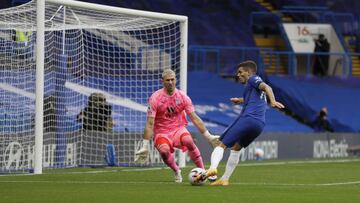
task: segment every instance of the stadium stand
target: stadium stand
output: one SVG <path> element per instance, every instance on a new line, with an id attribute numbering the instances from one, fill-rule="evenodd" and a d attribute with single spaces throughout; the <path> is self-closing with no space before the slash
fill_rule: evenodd
<path id="1" fill-rule="evenodd" d="M 136 1 L 127 0 L 119 2 L 119 5 L 124 7 L 148 10 L 152 11 L 163 12 L 185 15 L 189 17 L 189 44 L 196 45 L 196 44 L 203 45 L 250 46 L 254 46 L 255 44 L 252 36 L 252 32 L 248 24 L 251 10 L 255 9 L 259 9 L 258 5 L 252 1 L 247 1 L 243 3 L 234 0 L 218 1 L 182 1 L 178 0 L 170 1 L 158 1 L 154 0 L 146 1 Z M 225 21 L 221 19 L 229 19 Z M 240 21 L 236 19 L 243 19 Z"/>
<path id="2" fill-rule="evenodd" d="M 360 101 L 360 92 L 359 87 L 360 83 L 356 80 L 349 80 L 353 82 L 349 82 L 336 78 L 321 78 L 287 77 L 283 77 L 269 76 L 268 79 L 274 90 L 277 98 L 287 106 L 290 110 L 300 117 L 307 123 L 312 121 L 321 107 L 327 107 L 329 110 L 329 115 L 330 121 L 336 133 L 337 132 L 360 132 L 360 124 L 359 120 L 360 116 L 360 110 L 356 106 L 356 101 Z"/>

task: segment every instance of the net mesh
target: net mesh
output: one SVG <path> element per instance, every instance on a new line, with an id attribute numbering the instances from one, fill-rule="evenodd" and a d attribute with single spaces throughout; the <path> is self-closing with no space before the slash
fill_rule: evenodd
<path id="1" fill-rule="evenodd" d="M 153 91 L 161 88 L 160 75 L 163 69 L 171 68 L 179 74 L 180 62 L 180 23 L 176 21 L 156 19 L 57 5 L 46 3 L 45 28 L 45 55 L 44 68 L 45 72 L 44 105 L 44 134 L 43 167 L 52 168 L 108 164 L 110 158 L 115 156 L 115 164 L 132 166 L 135 152 L 139 147 L 146 118 L 147 99 Z M 33 168 L 34 152 L 35 100 L 35 91 L 36 77 L 35 73 L 36 45 L 36 1 L 24 5 L 0 11 L 0 145 L 0 170 L 4 172 L 26 171 Z M 159 155 L 153 152 L 150 157 L 151 164 L 161 163 Z M 111 150 L 112 146 L 115 153 L 111 156 Z"/>

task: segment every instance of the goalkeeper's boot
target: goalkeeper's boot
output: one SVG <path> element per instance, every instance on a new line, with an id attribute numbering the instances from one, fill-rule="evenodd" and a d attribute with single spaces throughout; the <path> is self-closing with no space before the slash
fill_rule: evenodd
<path id="1" fill-rule="evenodd" d="M 212 186 L 228 186 L 229 185 L 229 181 L 228 180 L 224 180 L 220 179 L 210 184 Z"/>
<path id="2" fill-rule="evenodd" d="M 178 170 L 175 174 L 175 182 L 177 183 L 181 183 L 182 181 L 182 179 L 181 170 Z"/>

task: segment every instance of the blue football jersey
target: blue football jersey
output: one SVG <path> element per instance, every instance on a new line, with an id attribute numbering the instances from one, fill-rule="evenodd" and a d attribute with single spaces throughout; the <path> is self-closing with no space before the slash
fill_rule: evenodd
<path id="1" fill-rule="evenodd" d="M 257 75 L 252 75 L 249 79 L 245 87 L 243 94 L 244 101 L 241 116 L 249 116 L 262 121 L 263 122 L 265 122 L 265 114 L 267 106 L 266 96 L 265 92 L 259 89 L 259 84 L 264 81 Z"/>

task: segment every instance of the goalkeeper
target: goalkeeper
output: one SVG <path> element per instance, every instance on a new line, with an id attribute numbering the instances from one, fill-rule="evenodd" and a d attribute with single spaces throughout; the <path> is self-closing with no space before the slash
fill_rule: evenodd
<path id="1" fill-rule="evenodd" d="M 154 135 L 153 139 L 155 147 L 159 152 L 163 160 L 175 173 L 175 182 L 181 183 L 182 181 L 181 171 L 174 158 L 174 148 L 182 149 L 182 151 L 188 151 L 190 158 L 197 167 L 204 168 L 203 161 L 199 150 L 193 140 L 191 135 L 186 128 L 187 122 L 185 113 L 189 116 L 194 125 L 198 128 L 201 133 L 213 146 L 217 146 L 219 136 L 211 135 L 202 121 L 195 112 L 191 99 L 183 92 L 176 88 L 176 75 L 174 71 L 170 69 L 165 69 L 162 74 L 162 78 L 163 88 L 154 92 L 149 99 L 149 104 L 148 108 L 146 125 L 144 131 L 142 147 L 135 155 L 135 162 L 140 163 L 146 163 L 148 159 L 149 142 L 152 136 Z"/>

